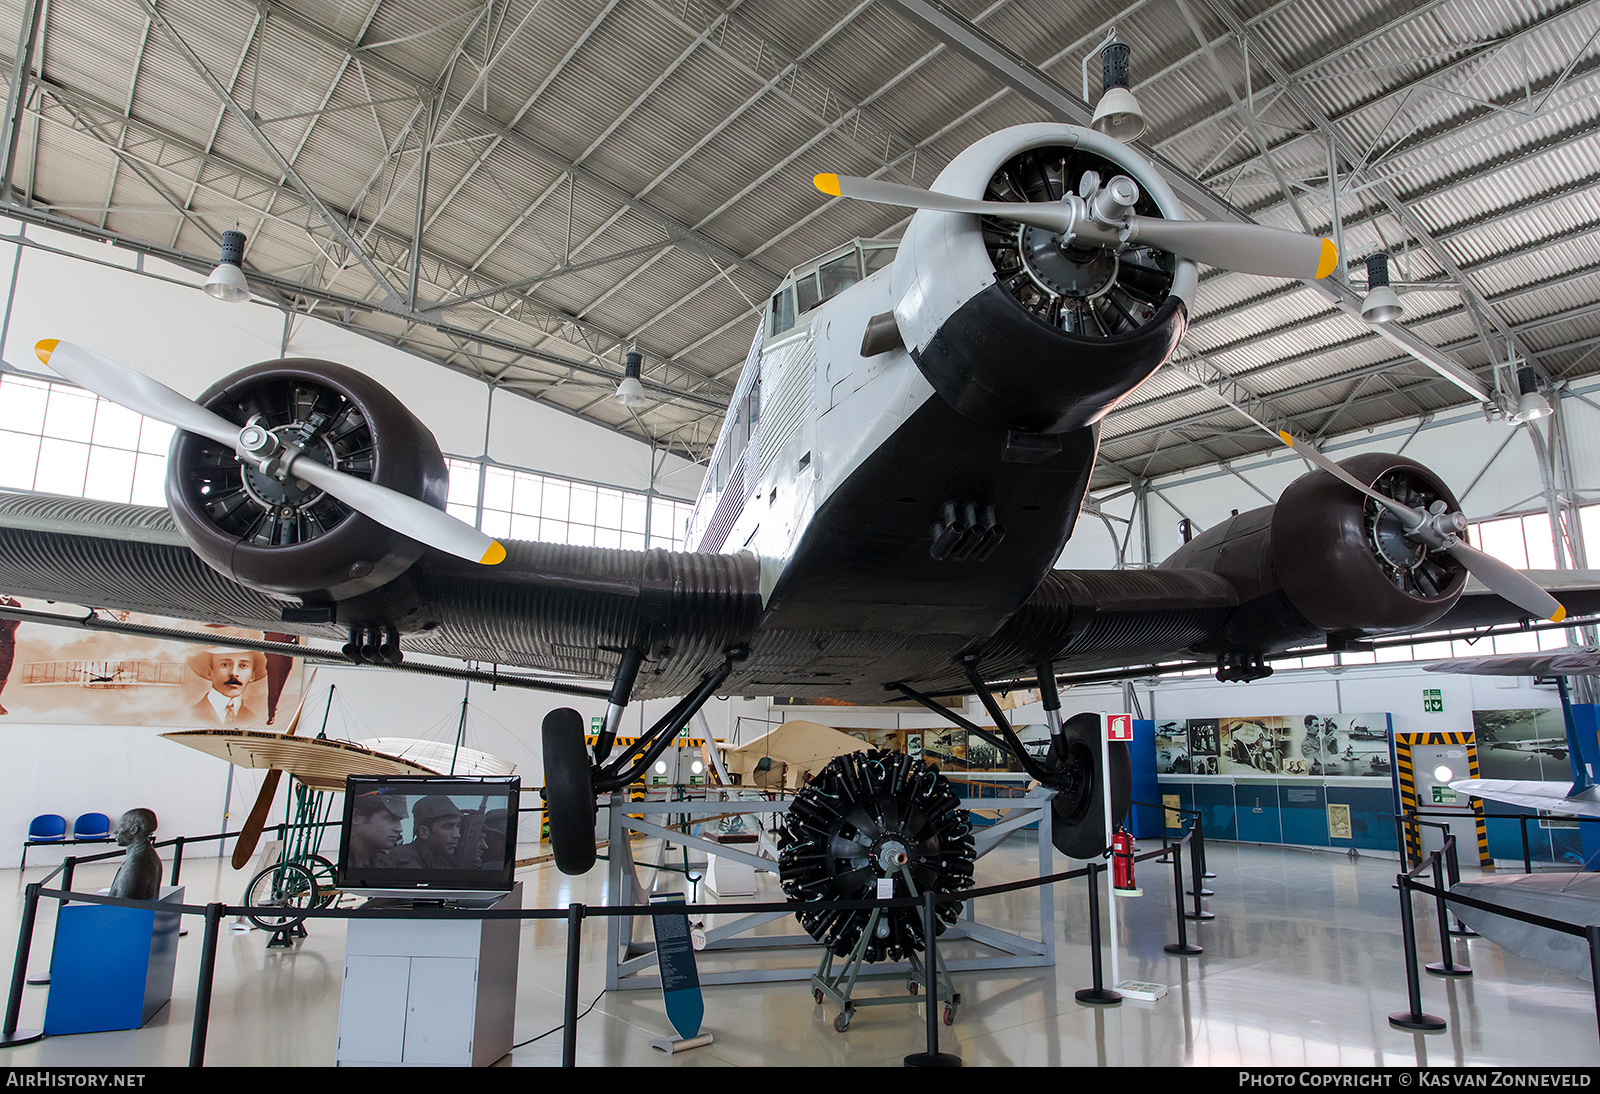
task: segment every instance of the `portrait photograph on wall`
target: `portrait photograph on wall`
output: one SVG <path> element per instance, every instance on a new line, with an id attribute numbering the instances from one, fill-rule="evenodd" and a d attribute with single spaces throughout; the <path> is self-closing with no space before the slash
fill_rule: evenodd
<path id="1" fill-rule="evenodd" d="M 229 639 L 293 643 L 294 635 L 205 626 L 215 643 L 208 645 L 0 619 L 0 719 L 21 723 L 129 725 L 273 729 L 288 721 L 298 703 L 304 684 L 303 661 L 283 654 L 238 649 Z M 180 626 L 169 620 L 123 612 L 103 613 L 121 622 L 157 626 Z M 59 606 L 0 597 L 5 606 L 59 612 Z"/>

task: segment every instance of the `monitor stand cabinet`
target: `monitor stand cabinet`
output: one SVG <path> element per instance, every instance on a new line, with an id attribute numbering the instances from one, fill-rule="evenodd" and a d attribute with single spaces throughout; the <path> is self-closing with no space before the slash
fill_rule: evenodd
<path id="1" fill-rule="evenodd" d="M 335 1063 L 341 1066 L 376 1065 L 418 1065 L 487 1066 L 504 1056 L 512 1048 L 521 919 L 349 919 Z M 519 881 L 511 892 L 492 906 L 499 911 L 522 908 L 522 885 Z M 373 901 L 367 907 L 404 907 L 406 902 Z"/>

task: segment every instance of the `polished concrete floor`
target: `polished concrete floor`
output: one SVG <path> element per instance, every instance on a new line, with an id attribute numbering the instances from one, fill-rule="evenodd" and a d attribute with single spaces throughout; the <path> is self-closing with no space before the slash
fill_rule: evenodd
<path id="1" fill-rule="evenodd" d="M 1170 985 L 1166 998 L 1105 1008 L 1080 1005 L 1073 992 L 1090 984 L 1087 913 L 1081 882 L 1056 885 L 1057 964 L 1052 968 L 957 974 L 962 1003 L 951 1027 L 940 1026 L 941 1046 L 968 1065 L 1440 1066 L 1493 1065 L 1595 1066 L 1600 1060 L 1594 997 L 1588 984 L 1540 968 L 1480 940 L 1455 944 L 1476 975 L 1451 981 L 1423 974 L 1424 1009 L 1448 1020 L 1446 1032 L 1424 1035 L 1393 1030 L 1385 1016 L 1407 1005 L 1393 861 L 1247 845 L 1212 844 L 1211 920 L 1190 930 L 1206 951 L 1190 959 L 1167 956 L 1161 947 L 1174 938 L 1171 874 L 1148 863 L 1140 870 L 1144 896 L 1123 902 L 1121 976 Z M 847 1033 L 833 1030 L 834 1008 L 816 1005 L 805 982 L 708 986 L 704 1024 L 715 1043 L 674 1057 L 648 1046 L 668 1031 L 659 991 L 607 992 L 579 1024 L 577 1059 L 581 1065 L 646 1066 L 896 1065 L 926 1044 L 922 1008 L 910 1000 L 859 1011 Z M 312 923 L 309 936 L 291 950 L 268 950 L 263 932 L 224 933 L 218 953 L 206 1062 L 213 1065 L 324 1066 L 334 1061 L 344 943 L 343 923 Z M 62 1036 L 0 1052 L 0 1065 L 179 1065 L 188 1061 L 200 954 L 201 925 L 198 920 L 180 946 L 174 999 L 143 1030 Z M 565 965 L 565 923 L 545 920 L 523 927 L 516 1037 L 524 1042 L 559 1026 Z M 606 902 L 603 863 L 584 879 L 564 878 L 549 865 L 523 871 L 529 907 Z M 244 879 L 215 860 L 189 860 L 183 866 L 188 903 L 237 900 Z M 1038 902 L 1027 892 L 982 900 L 978 921 L 1038 937 Z M 48 872 L 30 864 L 26 874 L 1 870 L 0 968 L 10 970 L 24 883 Z M 979 885 L 1029 876 L 1038 853 L 1025 833 L 979 863 Z M 586 925 L 580 997 L 586 1007 L 604 987 L 605 923 L 595 918 Z M 560 1062 L 561 1034 L 556 1032 L 516 1049 L 501 1065 L 549 1066 Z M 29 973 L 47 970 L 54 909 L 42 906 Z M 1431 905 L 1418 901 L 1418 931 L 1425 962 L 1439 958 Z M 813 966 L 815 949 L 742 960 L 752 968 Z M 47 988 L 30 986 L 24 994 L 21 1027 L 41 1027 Z M 111 867 L 79 870 L 78 889 L 88 891 L 110 882 Z M 763 877 L 759 899 L 779 899 L 776 878 Z M 792 934 L 792 919 L 765 928 Z M 682 880 L 663 872 L 664 886 Z"/>

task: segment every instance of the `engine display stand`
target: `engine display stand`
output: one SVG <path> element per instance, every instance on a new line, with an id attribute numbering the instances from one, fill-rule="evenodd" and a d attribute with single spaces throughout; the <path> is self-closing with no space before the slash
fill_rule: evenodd
<path id="1" fill-rule="evenodd" d="M 777 858 L 755 854 L 659 823 L 673 817 L 695 820 L 736 813 L 773 816 L 788 812 L 789 801 L 724 801 L 628 802 L 618 793 L 610 801 L 609 891 L 619 903 L 645 903 L 647 898 L 636 899 L 636 872 L 631 849 L 631 835 L 638 833 L 712 855 L 730 857 L 777 877 Z M 1055 926 L 1053 886 L 1039 886 L 1039 937 L 1018 935 L 975 920 L 973 902 L 966 902 L 962 918 L 939 938 L 940 948 L 963 939 L 994 952 L 940 963 L 943 973 L 1045 967 L 1055 965 Z M 635 938 L 633 917 L 607 916 L 606 990 L 659 989 L 653 945 Z M 705 953 L 743 953 L 806 949 L 821 946 L 806 933 L 752 935 L 757 928 L 777 921 L 794 919 L 790 913 L 774 912 L 741 916 L 707 930 Z M 979 858 L 1019 830 L 1035 824 L 1044 834 L 1050 832 L 1052 792 L 1036 790 L 1025 796 L 1002 799 L 961 798 L 963 809 L 1004 810 L 1005 816 L 994 825 L 975 831 L 976 852 Z M 737 984 L 811 980 L 816 976 L 810 963 L 793 967 L 757 968 L 746 964 L 736 970 L 701 970 L 701 984 Z M 913 974 L 911 964 L 882 962 L 882 971 L 871 976 L 903 980 Z M 1053 849 L 1048 838 L 1039 839 L 1039 874 L 1051 873 Z M 737 903 L 728 907 L 736 915 Z"/>

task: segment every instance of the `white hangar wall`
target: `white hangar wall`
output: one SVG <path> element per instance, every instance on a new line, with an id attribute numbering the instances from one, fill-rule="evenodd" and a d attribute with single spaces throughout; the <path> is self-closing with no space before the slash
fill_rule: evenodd
<path id="1" fill-rule="evenodd" d="M 446 454 L 609 486 L 693 500 L 704 468 L 549 406 L 542 405 L 353 332 L 256 302 L 229 306 L 205 296 L 195 273 L 119 248 L 29 226 L 25 237 L 41 246 L 18 245 L 19 224 L 0 219 L 0 349 L 6 369 L 52 378 L 31 351 L 40 338 L 63 338 L 103 352 L 191 396 L 237 367 L 282 356 L 321 357 L 354 367 L 380 380 L 434 432 Z M 18 724 L 0 716 L 0 837 L 18 847 L 33 816 L 50 811 L 71 818 L 93 810 L 115 815 L 136 805 L 155 809 L 164 836 L 218 832 L 226 800 L 232 803 L 231 826 L 239 825 L 261 785 L 262 772 L 232 769 L 222 761 L 160 739 L 163 727 Z M 558 706 L 574 706 L 586 718 L 603 713 L 605 702 L 367 669 L 324 668 L 317 674 L 301 732 L 317 732 L 330 685 L 336 688 L 328 734 L 348 738 L 388 735 L 453 739 L 464 698 L 468 700 L 468 745 L 515 761 L 526 785 L 543 782 L 539 726 L 544 714 Z M 710 704 L 705 712 L 714 733 L 723 735 L 744 703 L 734 700 Z M 625 730 L 647 724 L 666 711 L 666 701 L 638 705 L 628 713 Z M 40 848 L 29 861 L 58 862 L 60 853 Z M 271 818 L 282 819 L 286 779 Z"/>

